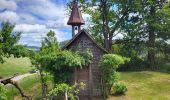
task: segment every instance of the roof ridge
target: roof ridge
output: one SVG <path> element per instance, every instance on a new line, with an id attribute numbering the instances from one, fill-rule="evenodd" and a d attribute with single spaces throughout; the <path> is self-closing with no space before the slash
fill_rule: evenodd
<path id="1" fill-rule="evenodd" d="M 104 48 L 97 44 L 93 37 L 84 29 L 80 30 L 68 43 L 62 48 L 67 48 L 80 34 L 84 32 L 91 40 L 96 46 L 105 52 L 109 53 L 108 52 L 108 51 L 104 49 Z"/>

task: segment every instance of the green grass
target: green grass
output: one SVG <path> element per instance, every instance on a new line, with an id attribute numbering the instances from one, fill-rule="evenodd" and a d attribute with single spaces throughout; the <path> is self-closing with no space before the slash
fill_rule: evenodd
<path id="1" fill-rule="evenodd" d="M 140 72 L 122 72 L 121 75 L 121 81 L 127 85 L 128 90 L 125 95 L 119 96 L 111 96 L 109 100 L 170 100 L 170 74 L 166 73 L 157 72 L 147 71 L 142 71 Z"/>
<path id="2" fill-rule="evenodd" d="M 31 67 L 31 63 L 29 59 L 27 58 L 17 58 L 12 57 L 8 58 L 5 58 L 5 60 L 6 62 L 2 64 L 0 64 L 0 76 L 2 77 L 6 77 L 11 76 L 17 73 L 20 74 L 26 73 L 30 71 L 32 68 Z"/>
<path id="3" fill-rule="evenodd" d="M 27 95 L 31 96 L 33 100 L 40 100 L 41 98 L 41 92 L 42 94 L 41 90 L 41 86 L 40 79 L 39 75 L 35 75 L 27 77 L 26 77 L 19 82 L 19 85 L 26 95 Z M 15 100 L 22 100 L 22 98 L 19 93 L 17 89 L 15 87 L 11 86 L 7 86 L 8 92 L 8 99 L 10 100 L 14 99 Z M 52 82 L 52 78 L 50 75 L 47 79 L 47 81 L 48 89 L 52 89 L 53 85 Z"/>

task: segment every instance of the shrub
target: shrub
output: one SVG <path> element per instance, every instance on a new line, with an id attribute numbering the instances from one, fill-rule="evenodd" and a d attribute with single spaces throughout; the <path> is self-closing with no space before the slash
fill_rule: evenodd
<path id="1" fill-rule="evenodd" d="M 100 68 L 102 71 L 102 80 L 104 84 L 103 87 L 104 91 L 103 91 L 104 93 L 104 97 L 107 97 L 111 92 L 111 90 L 114 84 L 117 83 L 117 82 L 119 78 L 119 73 L 115 71 L 119 68 L 120 65 L 126 63 L 124 62 L 129 61 L 129 59 L 121 56 L 120 55 L 112 54 L 107 54 L 103 55 L 103 56 L 100 61 Z"/>
<path id="2" fill-rule="evenodd" d="M 85 84 L 81 82 L 81 83 L 73 85 L 74 86 L 71 86 L 65 83 L 57 84 L 55 85 L 54 89 L 51 90 L 48 95 L 49 97 L 50 98 L 56 96 L 60 99 L 64 99 L 65 98 L 67 100 L 68 100 L 69 97 L 69 100 L 77 100 L 78 96 L 77 96 L 79 92 L 80 89 L 84 89 L 85 85 Z"/>
<path id="3" fill-rule="evenodd" d="M 7 100 L 7 91 L 4 86 L 4 84 L 3 86 L 0 82 L 0 100 Z"/>
<path id="4" fill-rule="evenodd" d="M 116 83 L 113 88 L 114 89 L 114 93 L 117 94 L 121 95 L 119 94 L 125 94 L 125 93 L 127 90 L 127 88 L 125 84 L 121 83 Z"/>

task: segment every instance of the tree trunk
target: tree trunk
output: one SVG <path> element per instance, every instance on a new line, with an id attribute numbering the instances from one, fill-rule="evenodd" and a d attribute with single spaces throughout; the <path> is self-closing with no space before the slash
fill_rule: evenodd
<path id="1" fill-rule="evenodd" d="M 68 100 L 68 94 L 66 90 L 65 95 L 65 100 Z"/>
<path id="2" fill-rule="evenodd" d="M 148 57 L 149 67 L 153 69 L 155 66 L 155 35 L 153 30 L 151 28 L 149 34 L 148 48 Z"/>
<path id="3" fill-rule="evenodd" d="M 15 76 L 15 75 L 13 76 L 8 78 L 2 79 L 0 79 L 0 83 L 5 84 L 3 85 L 12 84 L 14 87 L 15 85 L 16 90 L 17 88 L 18 90 L 24 100 L 24 98 L 27 100 L 31 100 L 31 97 L 24 94 L 24 93 L 20 87 L 19 87 L 18 83 L 13 81 L 12 78 L 16 77 Z"/>
<path id="4" fill-rule="evenodd" d="M 40 72 L 40 76 L 42 88 L 42 95 L 43 99 L 46 99 L 47 90 L 47 86 L 46 81 L 44 78 L 44 75 L 41 69 Z"/>
<path id="5" fill-rule="evenodd" d="M 148 45 L 148 57 L 149 67 L 153 69 L 155 68 L 155 30 L 153 26 L 151 25 L 148 26 L 149 30 L 148 28 L 149 32 L 149 36 Z M 154 23 L 155 17 L 154 19 L 155 14 L 156 10 L 155 12 L 155 8 L 156 7 L 152 6 L 150 8 L 150 14 L 152 18 L 151 17 L 152 21 L 150 22 L 151 24 L 153 20 Z"/>
<path id="6" fill-rule="evenodd" d="M 107 12 L 108 14 L 107 7 L 107 0 L 101 0 L 101 10 L 102 14 L 101 12 L 103 25 L 102 28 L 102 30 L 104 38 L 104 47 L 108 52 L 110 50 L 109 47 L 110 49 L 109 44 L 109 35 L 108 24 L 108 20 L 107 15 L 108 17 Z"/>

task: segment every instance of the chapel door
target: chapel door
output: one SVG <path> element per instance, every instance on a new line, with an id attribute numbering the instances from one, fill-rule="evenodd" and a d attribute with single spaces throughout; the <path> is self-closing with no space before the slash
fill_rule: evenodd
<path id="1" fill-rule="evenodd" d="M 84 96 L 88 96 L 89 94 L 89 67 L 85 67 L 81 69 L 79 68 L 77 68 L 77 83 L 83 82 L 85 85 L 85 87 L 82 91 L 81 89 L 79 94 Z"/>

